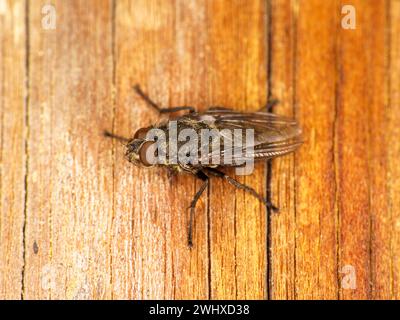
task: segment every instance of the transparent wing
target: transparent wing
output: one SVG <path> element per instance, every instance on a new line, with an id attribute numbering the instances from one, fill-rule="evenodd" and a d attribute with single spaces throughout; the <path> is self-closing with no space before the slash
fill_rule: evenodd
<path id="1" fill-rule="evenodd" d="M 250 159 L 267 159 L 283 155 L 292 152 L 302 144 L 301 131 L 297 123 L 294 119 L 266 112 L 243 113 L 220 107 L 214 107 L 203 113 L 190 114 L 184 117 L 191 122 L 196 121 L 206 123 L 210 128 L 214 128 L 218 130 L 220 140 L 224 142 L 218 150 L 214 150 L 210 149 L 206 155 L 202 154 L 202 162 L 215 163 L 223 157 L 223 164 L 236 166 Z M 249 136 L 247 130 L 252 130 L 254 139 L 246 142 L 246 136 Z M 241 140 L 241 144 L 235 143 Z"/>

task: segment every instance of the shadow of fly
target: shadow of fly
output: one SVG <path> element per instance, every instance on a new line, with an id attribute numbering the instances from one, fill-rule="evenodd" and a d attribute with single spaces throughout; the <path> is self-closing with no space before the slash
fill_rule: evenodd
<path id="1" fill-rule="evenodd" d="M 203 182 L 191 201 L 188 228 L 188 244 L 191 248 L 193 244 L 193 227 L 195 207 L 199 199 L 208 186 L 211 176 L 224 179 L 237 188 L 245 191 L 258 199 L 274 212 L 279 209 L 252 188 L 227 175 L 219 169 L 223 167 L 234 167 L 237 174 L 250 174 L 254 161 L 270 159 L 290 153 L 299 147 L 302 143 L 301 132 L 297 122 L 293 119 L 268 112 L 277 101 L 270 101 L 266 107 L 257 112 L 240 112 L 221 107 L 212 107 L 204 112 L 196 112 L 192 106 L 183 106 L 163 108 L 154 102 L 136 85 L 133 89 L 146 103 L 160 114 L 168 114 L 180 111 L 187 111 L 184 115 L 147 127 L 138 129 L 132 139 L 126 139 L 105 131 L 106 136 L 118 139 L 126 145 L 126 158 L 134 165 L 143 167 L 164 166 L 172 173 L 186 172 L 195 176 Z"/>

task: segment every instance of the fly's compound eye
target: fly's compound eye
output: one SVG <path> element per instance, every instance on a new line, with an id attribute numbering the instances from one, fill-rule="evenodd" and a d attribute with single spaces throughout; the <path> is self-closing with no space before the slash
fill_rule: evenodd
<path id="1" fill-rule="evenodd" d="M 140 161 L 144 166 L 149 167 L 155 165 L 157 162 L 157 145 L 158 144 L 153 141 L 146 141 L 148 142 L 144 142 L 139 151 L 139 157 Z"/>
<path id="2" fill-rule="evenodd" d="M 145 139 L 146 135 L 149 130 L 149 128 L 142 128 L 138 129 L 134 135 L 134 139 Z"/>

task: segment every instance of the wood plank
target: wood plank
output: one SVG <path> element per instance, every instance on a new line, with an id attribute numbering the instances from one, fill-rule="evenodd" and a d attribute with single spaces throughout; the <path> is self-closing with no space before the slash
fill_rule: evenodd
<path id="1" fill-rule="evenodd" d="M 203 1 L 161 0 L 54 1 L 58 21 L 54 31 L 42 28 L 42 9 L 46 1 L 0 0 L 0 298 L 7 299 L 208 299 L 400 299 L 400 203 L 399 134 L 400 108 L 400 0 L 355 0 L 356 30 L 341 29 L 341 7 L 348 2 L 340 0 Z M 274 160 L 270 172 L 263 164 L 257 165 L 253 175 L 237 178 L 263 193 L 271 186 L 272 201 L 280 207 L 280 213 L 268 217 L 264 207 L 257 200 L 223 181 L 213 179 L 207 193 L 203 195 L 196 210 L 194 248 L 187 248 L 188 206 L 200 183 L 188 175 L 169 178 L 165 170 L 136 168 L 126 161 L 122 144 L 102 136 L 103 130 L 110 130 L 121 136 L 131 137 L 137 129 L 160 120 L 131 89 L 137 82 L 161 106 L 192 105 L 201 111 L 210 105 L 221 105 L 239 110 L 257 110 L 266 103 L 268 95 L 282 101 L 273 112 L 297 117 L 304 132 L 305 143 L 296 154 Z M 355 290 L 344 286 L 346 266 L 355 270 Z"/>
<path id="2" fill-rule="evenodd" d="M 277 18 L 272 30 L 273 34 L 278 30 L 288 14 L 291 18 L 292 24 L 284 27 L 292 33 L 292 38 L 285 35 L 285 28 L 276 35 L 279 39 L 273 52 L 272 71 L 273 94 L 285 102 L 277 107 L 277 113 L 281 107 L 284 113 L 293 114 L 292 108 L 302 127 L 305 143 L 294 156 L 277 160 L 273 169 L 274 179 L 271 184 L 276 188 L 273 192 L 278 197 L 276 201 L 282 209 L 281 214 L 272 217 L 272 280 L 276 287 L 273 292 L 273 297 L 280 298 L 313 299 L 332 299 L 337 296 L 336 259 L 336 231 L 334 150 L 335 94 L 335 54 L 335 35 L 337 27 L 337 6 L 335 1 L 293 1 L 290 6 L 276 2 Z"/>
<path id="3" fill-rule="evenodd" d="M 195 234 L 195 247 L 189 251 L 186 245 L 188 211 L 187 207 L 199 183 L 189 176 L 179 176 L 177 185 L 169 185 L 165 171 L 149 171 L 132 167 L 124 161 L 121 149 L 116 147 L 115 187 L 116 199 L 113 254 L 114 269 L 113 273 L 114 297 L 145 298 L 206 298 L 210 296 L 214 298 L 243 297 L 264 297 L 265 271 L 265 235 L 263 210 L 256 201 L 239 193 L 240 200 L 236 200 L 234 191 L 231 186 L 220 186 L 219 182 L 212 182 L 209 215 L 207 207 L 207 197 L 203 197 L 196 211 Z M 202 109 L 211 102 L 241 108 L 251 105 L 255 108 L 265 102 L 265 90 L 266 72 L 260 65 L 265 66 L 264 8 L 257 0 L 252 7 L 239 2 L 222 1 L 218 2 L 191 2 L 139 1 L 134 3 L 121 1 L 117 6 L 116 49 L 117 64 L 116 71 L 117 95 L 115 126 L 117 134 L 131 137 L 134 130 L 155 121 L 158 117 L 137 98 L 131 88 L 133 84 L 140 83 L 152 98 L 164 106 L 190 104 Z M 263 186 L 262 170 L 252 185 L 262 190 Z M 209 270 L 209 242 L 212 243 L 211 256 L 211 270 Z M 238 206 L 236 210 L 240 214 L 235 221 L 235 200 Z M 133 199 L 127 203 L 125 194 L 132 195 Z M 241 295 L 237 294 L 236 286 L 240 286 Z M 226 46 L 220 47 L 221 38 Z"/>
<path id="4" fill-rule="evenodd" d="M 270 242 L 268 279 L 270 288 L 269 297 L 273 299 L 295 299 L 295 213 L 295 187 L 295 155 L 290 155 L 272 161 L 272 172 L 271 183 L 272 200 L 280 209 L 279 214 L 270 215 L 270 222 L 269 234 Z M 295 86 L 294 77 L 295 68 L 296 30 L 297 13 L 294 1 L 272 0 L 270 10 L 271 57 L 270 76 L 271 85 L 270 90 L 271 96 L 279 100 L 279 104 L 275 106 L 273 112 L 294 117 L 294 90 Z"/>
<path id="5" fill-rule="evenodd" d="M 21 295 L 23 267 L 23 236 L 25 185 L 24 181 L 25 171 L 25 90 L 26 68 L 25 62 L 26 58 L 25 9 L 24 0 L 11 1 L 1 0 L 0 5 L 0 138 L 0 252 L 0 299 L 19 299 Z"/>
<path id="6" fill-rule="evenodd" d="M 276 287 L 277 297 L 289 298 L 291 274 L 295 273 L 295 286 L 300 298 L 336 298 L 337 282 L 341 284 L 342 268 L 347 264 L 361 270 L 362 289 L 353 290 L 341 289 L 342 297 L 363 297 L 370 292 L 367 283 L 370 281 L 376 298 L 388 298 L 390 289 L 390 273 L 382 271 L 390 269 L 390 258 L 388 236 L 390 229 L 386 204 L 387 194 L 386 187 L 383 179 L 386 175 L 384 156 L 386 143 L 382 143 L 382 136 L 385 125 L 382 103 L 385 99 L 385 41 L 384 28 L 385 8 L 383 3 L 357 3 L 355 6 L 360 17 L 358 21 L 361 31 L 357 31 L 341 30 L 342 37 L 337 50 L 335 42 L 335 31 L 337 19 L 328 16 L 341 11 L 334 2 L 325 2 L 326 10 L 319 6 L 318 14 L 320 23 L 313 25 L 316 3 L 309 2 L 298 2 L 297 41 L 298 45 L 295 65 L 298 71 L 297 86 L 295 93 L 300 116 L 304 112 L 302 120 L 305 137 L 315 138 L 315 146 L 303 153 L 307 143 L 303 147 L 296 159 L 300 163 L 294 165 L 298 173 L 304 165 L 305 170 L 298 176 L 295 217 L 297 222 L 295 266 L 295 271 L 289 267 L 272 272 L 272 282 Z M 350 181 L 366 179 L 371 192 L 371 214 L 381 209 L 383 214 L 371 216 L 371 247 L 368 253 L 365 247 L 369 240 L 369 207 L 364 213 L 364 219 L 357 216 L 359 212 L 354 207 L 348 207 L 342 216 L 342 207 L 338 207 L 342 223 L 340 233 L 349 243 L 340 245 L 340 250 L 348 253 L 351 257 L 342 258 L 336 268 L 336 240 L 335 231 L 337 227 L 334 205 L 335 199 L 331 197 L 335 192 L 335 172 L 339 172 L 338 182 L 340 186 L 349 183 L 345 193 L 338 191 L 339 198 L 346 194 L 346 201 L 339 200 L 342 206 L 350 205 L 359 202 L 366 204 L 368 197 L 352 190 Z M 358 141 L 366 131 L 354 129 L 354 114 L 344 125 L 342 115 L 342 95 L 349 99 L 354 89 L 360 89 L 360 82 L 369 88 L 367 98 L 363 92 L 359 94 L 359 100 L 348 104 L 347 110 L 365 116 L 365 105 L 360 100 L 371 101 L 368 116 L 360 122 L 382 131 L 380 134 L 368 136 L 369 145 Z M 283 231 L 279 228 L 278 217 L 273 217 L 271 230 L 272 236 L 272 267 L 286 265 L 291 262 L 291 247 L 282 253 L 290 225 L 285 220 Z M 283 37 L 279 34 L 279 13 L 291 16 L 291 12 L 285 11 L 277 2 L 273 13 L 278 16 L 277 22 L 272 26 L 277 39 L 286 39 L 283 45 L 286 50 L 273 50 L 273 66 L 277 66 L 278 71 L 272 70 L 272 82 L 279 90 L 283 85 L 275 79 L 284 77 L 284 63 L 275 63 L 274 58 L 284 59 L 284 55 L 291 48 L 290 37 Z M 359 161 L 370 167 L 370 176 L 366 175 L 369 167 L 350 165 L 339 156 L 333 164 L 333 139 L 339 139 L 336 147 L 344 153 L 348 152 L 349 147 L 366 148 L 363 154 L 358 152 Z M 336 73 L 333 68 L 338 48 L 340 56 L 338 63 L 341 71 L 339 81 L 339 106 L 338 115 L 332 112 L 335 108 L 335 79 L 325 77 Z M 314 198 L 319 202 L 307 205 L 307 215 L 301 210 L 302 203 L 312 195 L 313 186 L 316 192 L 324 192 Z M 288 181 L 276 182 L 278 196 L 280 188 L 287 188 Z M 358 69 L 352 79 L 342 85 L 343 78 L 354 73 L 353 68 Z M 353 58 L 360 53 L 362 47 L 364 51 L 361 62 Z M 326 161 L 321 163 L 322 150 L 330 150 L 330 153 L 325 153 Z M 323 122 L 313 118 L 316 114 L 330 120 Z M 314 179 L 305 186 L 300 186 L 304 179 Z M 318 105 L 318 113 L 307 106 Z M 367 78 L 365 65 L 374 65 L 368 71 Z M 356 259 L 355 265 L 343 260 Z M 369 269 L 368 264 L 370 259 L 375 265 Z M 321 86 L 322 82 L 330 84 L 328 88 Z M 303 164 L 304 163 L 316 163 L 317 167 Z M 323 186 L 315 183 L 316 180 L 323 181 Z M 338 132 L 338 137 L 332 136 L 332 132 Z M 340 271 L 336 281 L 335 270 Z M 286 74 L 286 87 L 290 83 Z M 318 151 L 318 145 L 322 142 L 322 149 Z M 274 244 L 281 250 L 274 251 Z M 343 173 L 342 169 L 343 165 L 348 169 Z M 292 12 L 297 12 L 295 3 Z M 323 174 L 320 179 L 315 179 L 319 174 Z M 303 76 L 301 70 L 308 70 Z M 283 168 L 288 171 L 290 164 Z M 366 22 L 373 21 L 373 25 Z M 354 219 L 358 225 L 354 226 Z M 353 232 L 358 228 L 359 232 Z M 287 277 L 289 271 L 289 282 Z"/>
<path id="7" fill-rule="evenodd" d="M 187 245 L 188 206 L 199 184 L 192 176 L 184 175 L 168 179 L 166 170 L 160 169 L 147 169 L 134 167 L 125 160 L 123 148 L 116 144 L 115 153 L 115 211 L 113 221 L 113 245 L 112 249 L 113 271 L 113 298 L 151 299 L 199 299 L 208 297 L 208 236 L 207 197 L 203 196 L 196 210 L 194 244 L 194 248 L 190 250 Z M 116 11 L 116 85 L 117 91 L 115 121 L 115 133 L 131 138 L 137 129 L 159 121 L 160 117 L 137 96 L 132 89 L 133 85 L 140 84 L 150 97 L 162 106 L 179 105 L 193 105 L 200 109 L 205 106 L 206 92 L 205 84 L 206 34 L 198 30 L 205 30 L 206 17 L 205 4 L 201 1 L 134 1 L 118 1 Z"/>
<path id="8" fill-rule="evenodd" d="M 388 108 L 389 98 L 388 94 L 389 74 L 389 31 L 388 1 L 370 1 L 362 14 L 365 15 L 365 21 L 361 26 L 363 34 L 366 57 L 366 63 L 364 67 L 368 76 L 364 78 L 365 94 L 365 104 L 359 108 L 368 114 L 368 153 L 369 169 L 370 233 L 370 261 L 371 265 L 370 284 L 370 299 L 390 299 L 392 295 L 392 275 L 391 241 L 390 237 L 393 228 L 389 206 L 389 193 L 387 181 L 388 169 L 388 161 L 387 157 L 388 149 L 392 146 L 387 142 L 391 138 L 387 135 L 388 123 Z"/>
<path id="9" fill-rule="evenodd" d="M 400 121 L 400 34 L 400 1 L 392 0 L 386 13 L 389 20 L 389 52 L 388 50 L 389 57 L 388 62 L 389 68 L 387 69 L 389 80 L 389 102 L 387 110 L 387 126 L 386 130 L 387 136 L 387 156 L 388 162 L 387 181 L 389 192 L 389 204 L 391 232 L 386 236 L 390 242 L 390 256 L 391 262 L 390 269 L 382 271 L 385 274 L 390 272 L 392 279 L 390 284 L 386 283 L 391 289 L 392 299 L 400 299 L 400 203 L 399 199 L 400 189 L 400 168 L 399 164 L 400 154 L 400 142 L 398 138 L 400 135 L 400 129 L 399 125 Z"/>
<path id="10" fill-rule="evenodd" d="M 29 13 L 30 49 L 29 63 L 30 67 L 28 163 L 26 245 L 26 259 L 23 297 L 29 299 L 93 299 L 110 298 L 110 230 L 113 199 L 112 178 L 112 152 L 102 134 L 104 129 L 111 126 L 112 116 L 112 10 L 111 1 L 55 1 L 57 20 L 55 31 L 42 29 L 42 8 L 46 1 L 30 1 Z"/>
<path id="11" fill-rule="evenodd" d="M 338 206 L 340 215 L 339 262 L 340 269 L 347 265 L 354 269 L 356 280 L 356 289 L 340 288 L 340 299 L 365 299 L 374 297 L 375 287 L 380 276 L 386 283 L 388 274 L 375 274 L 381 268 L 375 263 L 376 255 L 382 255 L 379 259 L 383 258 L 387 249 L 382 236 L 387 228 L 386 186 L 380 179 L 379 174 L 385 175 L 385 167 L 384 150 L 379 149 L 385 145 L 384 137 L 378 133 L 386 126 L 383 121 L 385 105 L 385 79 L 383 75 L 385 67 L 385 5 L 384 1 L 355 1 L 353 5 L 357 11 L 357 26 L 355 30 L 340 30 L 340 51 L 339 58 L 340 74 L 338 94 L 337 130 L 338 148 L 337 166 L 338 170 Z M 389 259 L 379 261 L 384 269 L 388 267 Z M 388 297 L 388 291 L 379 293 L 384 297 Z M 376 205 L 381 206 L 378 213 Z"/>
<path id="12" fill-rule="evenodd" d="M 250 110 L 255 111 L 266 105 L 267 95 L 267 10 L 265 1 L 210 1 L 208 11 L 209 30 L 208 41 L 210 47 L 208 71 L 210 99 L 211 105 L 221 105 L 239 110 Z M 256 199 L 242 191 L 238 191 L 224 181 L 213 180 L 210 189 L 210 206 L 211 298 L 216 299 L 266 299 L 266 211 L 264 206 Z M 238 177 L 238 180 L 249 185 L 265 195 L 265 169 L 263 164 L 256 164 L 254 172 L 251 176 Z M 234 175 L 234 170 L 226 172 Z"/>

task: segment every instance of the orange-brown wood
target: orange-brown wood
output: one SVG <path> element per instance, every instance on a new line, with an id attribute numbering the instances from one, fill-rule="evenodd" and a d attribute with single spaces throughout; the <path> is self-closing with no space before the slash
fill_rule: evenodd
<path id="1" fill-rule="evenodd" d="M 386 236 L 386 241 L 389 242 L 390 252 L 389 256 L 391 261 L 390 268 L 390 283 L 384 285 L 390 288 L 393 299 L 400 299 L 400 255 L 398 254 L 400 251 L 400 203 L 399 199 L 400 189 L 400 168 L 399 164 L 400 154 L 400 140 L 395 138 L 400 135 L 400 129 L 399 125 L 400 117 L 400 112 L 399 108 L 400 104 L 400 43 L 399 37 L 400 33 L 400 1 L 390 1 L 386 17 L 389 24 L 387 28 L 388 36 L 388 72 L 387 77 L 389 77 L 387 112 L 387 117 L 388 121 L 386 129 L 387 143 L 387 161 L 388 166 L 387 181 L 387 187 L 389 191 L 389 202 L 388 209 L 390 213 L 390 231 Z M 388 269 L 383 272 L 387 273 Z"/>
<path id="2" fill-rule="evenodd" d="M 356 30 L 342 28 L 342 8 L 348 2 L 339 0 L 233 0 L 153 0 L 55 1 L 56 29 L 45 30 L 43 23 L 47 1 L 0 0 L 0 298 L 55 299 L 400 299 L 400 217 L 399 124 L 400 118 L 400 2 L 396 0 L 355 0 Z M 260 109 L 270 97 L 281 100 L 273 112 L 295 117 L 303 128 L 304 144 L 295 154 L 273 160 L 271 166 L 257 163 L 254 175 L 236 178 L 270 198 L 280 209 L 280 214 L 270 213 L 257 200 L 223 181 L 213 178 L 196 209 L 193 249 L 187 248 L 188 205 L 202 183 L 187 175 L 169 177 L 165 170 L 136 168 L 126 161 L 122 143 L 102 136 L 104 129 L 129 138 L 139 128 L 161 120 L 159 115 L 142 101 L 131 88 L 138 83 L 148 95 L 162 106 L 192 105 L 201 111 L 214 104 L 250 112 Z"/>
<path id="3" fill-rule="evenodd" d="M 390 270 L 389 260 L 384 256 L 387 251 L 387 215 L 386 168 L 385 151 L 388 147 L 384 130 L 386 126 L 386 101 L 387 83 L 385 59 L 387 55 L 385 26 L 387 22 L 386 17 L 386 6 L 384 1 L 359 1 L 354 4 L 358 9 L 358 27 L 352 32 L 341 30 L 339 36 L 339 44 L 338 61 L 339 69 L 336 135 L 337 139 L 337 185 L 338 195 L 337 200 L 339 215 L 339 268 L 348 265 L 353 267 L 356 277 L 356 288 L 352 290 L 340 289 L 340 298 L 349 299 L 356 298 L 361 299 L 381 297 L 390 299 L 390 273 L 380 274 L 375 273 L 382 268 Z M 381 281 L 385 282 L 384 288 L 379 288 Z"/>
<path id="4" fill-rule="evenodd" d="M 249 110 L 256 111 L 267 103 L 267 9 L 264 1 L 243 2 L 239 1 L 210 1 L 208 34 L 210 49 L 208 69 L 210 100 L 210 105 L 221 105 L 240 110 Z M 261 299 L 266 297 L 266 210 L 258 200 L 242 191 L 238 191 L 224 181 L 213 180 L 210 189 L 210 214 L 211 299 Z M 263 164 L 257 164 L 254 172 L 251 176 L 239 177 L 239 181 L 250 185 L 261 192 L 265 189 L 265 169 Z M 228 174 L 234 174 L 233 170 Z"/>
<path id="5" fill-rule="evenodd" d="M 115 179 L 117 199 L 114 219 L 121 230 L 115 236 L 113 260 L 125 259 L 115 266 L 113 280 L 116 297 L 145 298 L 227 298 L 264 297 L 265 278 L 258 276 L 265 273 L 265 226 L 262 207 L 253 199 L 235 192 L 233 187 L 213 180 L 210 189 L 210 198 L 205 194 L 196 210 L 194 248 L 189 250 L 186 244 L 189 202 L 200 184 L 192 177 L 182 176 L 168 180 L 166 171 L 149 171 L 131 167 L 123 158 L 122 148 L 117 147 L 115 166 Z M 116 84 L 117 92 L 115 125 L 117 135 L 131 136 L 136 129 L 158 121 L 158 115 L 141 101 L 133 92 L 132 86 L 138 82 L 150 96 L 161 105 L 194 105 L 200 110 L 211 104 L 226 105 L 242 109 L 248 105 L 255 109 L 265 102 L 266 91 L 265 34 L 265 8 L 261 2 L 254 2 L 253 6 L 237 3 L 196 1 L 191 3 L 179 2 L 175 7 L 172 2 L 161 1 L 152 3 L 144 2 L 117 2 L 116 13 L 119 18 L 116 22 Z M 124 261 L 131 261 L 133 270 L 140 273 L 130 275 L 118 269 L 126 267 Z M 259 181 L 253 179 L 252 183 L 257 189 L 263 190 L 263 174 L 258 171 Z M 237 245 L 237 241 L 250 244 L 246 246 Z M 130 201 L 122 201 L 129 194 Z M 260 61 L 264 61 L 264 68 L 259 66 Z M 243 210 L 243 205 L 247 206 L 248 210 Z"/>
<path id="6" fill-rule="evenodd" d="M 203 196 L 196 210 L 194 247 L 191 251 L 187 246 L 188 207 L 191 199 L 199 185 L 192 176 L 183 176 L 168 178 L 167 172 L 160 169 L 146 170 L 142 168 L 134 168 L 124 159 L 122 146 L 117 143 L 115 147 L 114 191 L 116 196 L 114 205 L 112 254 L 114 267 L 112 282 L 114 298 L 149 299 L 180 298 L 201 299 L 208 298 L 209 293 L 208 286 L 208 232 L 207 197 Z M 129 137 L 139 128 L 160 121 L 160 116 L 140 99 L 132 89 L 133 85 L 140 84 L 143 90 L 155 101 L 162 106 L 195 104 L 199 108 L 204 107 L 206 96 L 205 64 L 206 54 L 206 35 L 199 31 L 205 28 L 206 8 L 199 2 L 180 2 L 175 5 L 173 1 L 118 1 L 116 9 L 115 46 L 116 68 L 116 97 L 114 127 L 117 134 Z"/>
<path id="7" fill-rule="evenodd" d="M 112 150 L 102 134 L 103 129 L 112 126 L 112 77 L 113 73 L 112 44 L 112 1 L 94 1 L 55 2 L 57 17 L 55 30 L 42 29 L 42 7 L 46 2 L 30 1 L 27 9 L 29 36 L 29 87 L 27 155 L 28 176 L 26 190 L 25 268 L 23 298 L 30 299 L 78 299 L 91 298 L 98 299 L 111 298 L 111 263 L 110 246 L 113 192 L 112 167 Z"/>
<path id="8" fill-rule="evenodd" d="M 25 117 L 26 103 L 26 69 L 25 56 L 26 52 L 25 11 L 25 1 L 1 1 L 0 6 L 0 297 L 4 299 L 20 299 L 23 284 L 22 278 L 24 270 L 23 262 L 24 248 L 24 212 L 26 161 L 25 149 L 26 127 Z"/>
<path id="9" fill-rule="evenodd" d="M 277 159 L 272 162 L 272 175 L 270 179 L 270 185 L 272 196 L 272 200 L 280 209 L 280 213 L 269 216 L 269 243 L 270 249 L 268 258 L 269 294 L 270 299 L 295 299 L 294 287 L 295 275 L 295 190 L 295 156 L 291 155 L 281 159 Z M 273 108 L 276 113 L 293 117 L 295 113 L 293 105 L 295 84 L 294 80 L 296 39 L 295 34 L 297 15 L 296 7 L 293 1 L 276 0 L 271 2 L 270 11 L 270 57 L 270 95 L 281 102 Z"/>
<path id="10" fill-rule="evenodd" d="M 305 143 L 296 155 L 295 174 L 296 181 L 295 188 L 295 197 L 296 201 L 295 212 L 295 297 L 302 299 L 324 298 L 329 299 L 337 299 L 337 254 L 336 250 L 337 220 L 337 213 L 335 205 L 336 190 L 335 179 L 335 136 L 337 79 L 336 42 L 336 34 L 340 17 L 337 13 L 341 10 L 335 1 L 326 1 L 322 2 L 318 1 L 299 1 L 294 9 L 297 14 L 297 18 L 295 34 L 294 79 L 295 83 L 293 104 L 301 126 L 304 131 L 304 137 Z"/>

